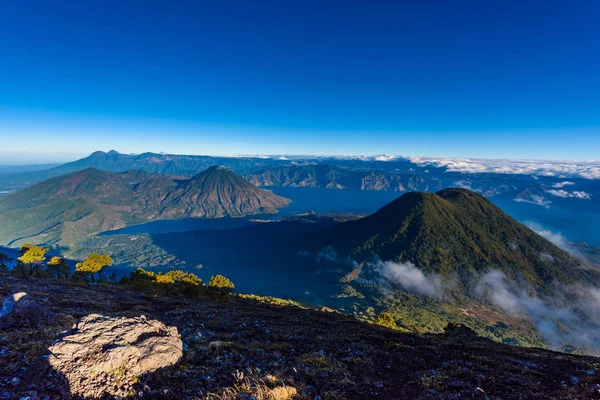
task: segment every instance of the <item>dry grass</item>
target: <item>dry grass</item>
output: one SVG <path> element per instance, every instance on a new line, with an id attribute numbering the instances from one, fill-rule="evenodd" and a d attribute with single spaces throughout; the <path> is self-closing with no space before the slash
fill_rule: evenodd
<path id="1" fill-rule="evenodd" d="M 292 386 L 287 386 L 281 382 L 279 378 L 269 373 L 263 377 L 257 370 L 250 370 L 246 372 L 237 371 L 234 375 L 237 381 L 237 383 L 227 388 L 220 393 L 213 393 L 208 395 L 207 398 L 217 400 L 232 400 L 240 398 L 241 395 L 245 394 L 249 396 L 253 396 L 259 400 L 291 400 L 298 397 L 298 392 L 296 388 Z"/>

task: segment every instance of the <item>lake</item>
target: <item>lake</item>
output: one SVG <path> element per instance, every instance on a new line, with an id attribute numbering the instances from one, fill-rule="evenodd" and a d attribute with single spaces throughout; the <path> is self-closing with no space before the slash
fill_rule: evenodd
<path id="1" fill-rule="evenodd" d="M 292 203 L 277 214 L 257 215 L 240 218 L 224 218 L 212 219 L 194 218 L 166 221 L 156 221 L 104 233 L 104 235 L 123 234 L 140 234 L 145 233 L 154 234 L 200 230 L 223 230 L 241 227 L 256 219 L 267 220 L 278 220 L 284 217 L 310 211 L 320 214 L 335 212 L 368 214 L 372 213 L 401 195 L 401 193 L 351 190 L 339 190 L 304 188 L 277 188 L 272 190 L 275 194 L 292 199 Z M 534 223 L 555 233 L 559 233 L 569 241 L 581 241 L 593 246 L 600 246 L 600 212 L 595 210 L 596 200 L 584 200 L 570 199 L 562 201 L 554 201 L 550 208 L 515 201 L 511 198 L 498 196 L 489 199 L 514 218 L 525 224 Z"/>

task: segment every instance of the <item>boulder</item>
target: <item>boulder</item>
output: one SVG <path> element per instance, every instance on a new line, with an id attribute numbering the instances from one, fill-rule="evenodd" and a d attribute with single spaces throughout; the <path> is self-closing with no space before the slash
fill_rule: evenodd
<path id="1" fill-rule="evenodd" d="M 21 292 L 9 295 L 4 301 L 2 307 L 0 311 L 0 318 L 3 318 L 7 316 L 12 313 L 15 306 L 18 302 L 24 299 L 28 295 L 24 292 Z"/>
<path id="2" fill-rule="evenodd" d="M 24 292 L 20 292 L 9 295 L 4 301 L 0 313 L 0 326 L 3 327 L 14 326 L 12 325 L 21 326 L 34 327 L 45 324 L 47 322 L 48 318 L 46 311 L 29 296 Z"/>
<path id="3" fill-rule="evenodd" d="M 69 383 L 72 393 L 85 397 L 116 396 L 125 396 L 144 374 L 173 365 L 182 357 L 182 342 L 176 327 L 169 327 L 156 320 L 148 320 L 143 316 L 131 318 L 105 316 L 98 314 L 90 314 L 79 321 L 75 328 L 55 342 L 50 348 L 49 364 L 54 369 L 64 375 Z"/>

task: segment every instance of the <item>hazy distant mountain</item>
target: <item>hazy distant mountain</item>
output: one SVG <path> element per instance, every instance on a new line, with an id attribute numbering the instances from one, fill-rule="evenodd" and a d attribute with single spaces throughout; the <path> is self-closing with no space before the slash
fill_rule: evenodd
<path id="1" fill-rule="evenodd" d="M 394 173 L 377 170 L 362 169 L 356 170 L 325 164 L 275 167 L 256 173 L 251 173 L 244 175 L 246 179 L 257 186 L 266 187 L 305 187 L 335 189 L 349 189 L 373 191 L 393 191 L 397 192 L 416 191 L 427 191 L 438 190 L 443 187 L 440 179 L 432 175 L 411 173 Z"/>
<path id="2" fill-rule="evenodd" d="M 69 247 L 89 235 L 155 219 L 174 219 L 186 217 L 202 217 L 213 218 L 227 216 L 235 217 L 261 213 L 272 213 L 289 204 L 289 200 L 255 187 L 224 167 L 213 167 L 189 180 L 141 171 L 130 171 L 123 173 L 112 173 L 91 168 L 45 181 L 0 199 L 0 243 L 14 244 L 29 241 Z"/>
<path id="3" fill-rule="evenodd" d="M 51 163 L 49 164 L 43 164 L 21 165 L 0 165 L 0 175 L 15 174 L 27 172 L 38 171 L 42 171 L 54 168 L 62 164 L 56 163 Z"/>
<path id="4" fill-rule="evenodd" d="M 51 178 L 90 168 L 111 172 L 125 172 L 131 170 L 140 170 L 148 172 L 191 177 L 214 165 L 223 165 L 240 174 L 247 173 L 257 168 L 280 164 L 284 162 L 268 158 L 236 157 L 220 157 L 185 155 L 158 154 L 149 152 L 135 155 L 127 154 L 122 154 L 113 150 L 108 152 L 98 151 L 93 153 L 87 157 L 52 168 L 39 171 L 9 174 L 0 176 L 0 188 L 5 190 L 20 189 Z"/>
<path id="5" fill-rule="evenodd" d="M 245 173 L 256 166 L 277 164 L 277 160 L 258 158 L 201 156 L 191 155 L 177 155 L 153 153 L 149 152 L 135 155 L 127 154 L 122 154 L 113 150 L 108 152 L 97 151 L 85 158 L 58 167 L 53 171 L 62 174 L 88 168 L 94 168 L 111 172 L 122 172 L 134 169 L 155 173 L 179 175 L 189 177 L 193 176 L 213 165 L 223 165 L 239 173 Z"/>

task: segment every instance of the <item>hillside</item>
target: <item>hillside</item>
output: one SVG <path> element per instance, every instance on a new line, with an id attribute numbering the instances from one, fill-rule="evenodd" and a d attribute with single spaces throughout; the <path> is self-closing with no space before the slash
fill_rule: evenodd
<path id="1" fill-rule="evenodd" d="M 253 394 L 258 400 L 277 399 L 429 399 L 472 398 L 582 399 L 595 398 L 600 394 L 597 382 L 600 359 L 506 345 L 479 338 L 466 327 L 449 326 L 445 334 L 427 335 L 405 334 L 386 328 L 361 322 L 345 315 L 290 306 L 276 306 L 236 297 L 226 301 L 204 298 L 158 297 L 130 291 L 120 286 L 109 285 L 93 288 L 58 282 L 4 277 L 0 283 L 0 302 L 11 293 L 28 292 L 28 309 L 39 318 L 33 325 L 25 320 L 2 319 L 3 329 L 0 339 L 0 387 L 7 398 L 35 398 L 68 399 L 85 395 L 99 399 L 99 393 L 118 394 L 122 398 L 210 398 L 229 399 L 248 398 Z M 75 331 L 73 323 L 92 314 L 99 314 L 106 318 L 134 318 L 140 324 L 163 324 L 181 336 L 184 352 L 174 365 L 151 372 L 132 375 L 129 371 L 144 369 L 140 364 L 115 366 L 101 382 L 72 369 L 66 376 L 49 363 L 49 348 L 58 338 Z M 94 356 L 76 361 L 84 371 L 96 367 Z M 109 340 L 97 356 L 104 357 L 113 349 Z M 144 342 L 145 338 L 140 336 L 132 345 Z M 110 338 L 118 333 L 111 329 Z"/>
<path id="2" fill-rule="evenodd" d="M 236 217 L 246 215 L 277 212 L 277 208 L 286 206 L 290 201 L 255 187 L 237 176 L 231 170 L 215 167 L 207 170 L 188 180 L 171 176 L 151 174 L 143 171 L 132 171 L 121 173 L 114 173 L 97 170 L 92 168 L 48 180 L 0 199 L 0 243 L 14 245 L 27 241 L 57 245 L 68 248 L 92 234 L 120 228 L 126 225 L 160 219 L 174 219 L 186 217 L 199 217 L 214 218 L 226 216 Z"/>
<path id="3" fill-rule="evenodd" d="M 170 205 L 167 207 L 159 206 L 153 219 L 171 219 L 187 217 L 208 217 L 212 218 L 228 216 L 235 217 L 260 213 L 273 213 L 289 204 L 289 200 L 257 188 L 225 167 L 211 167 L 203 172 L 184 182 L 175 189 L 169 192 L 162 203 Z"/>
<path id="4" fill-rule="evenodd" d="M 407 193 L 369 216 L 359 220 L 342 224 L 322 233 L 318 243 L 319 247 L 332 246 L 337 251 L 360 262 L 375 255 L 381 259 L 399 262 L 411 262 L 423 271 L 448 277 L 458 272 L 463 286 L 468 289 L 471 277 L 491 269 L 499 269 L 514 281 L 522 279 L 535 288 L 550 290 L 552 282 L 599 282 L 599 276 L 597 272 L 581 267 L 584 262 L 575 258 L 510 217 L 482 196 L 464 189 L 445 189 L 434 194 L 418 192 Z"/>

